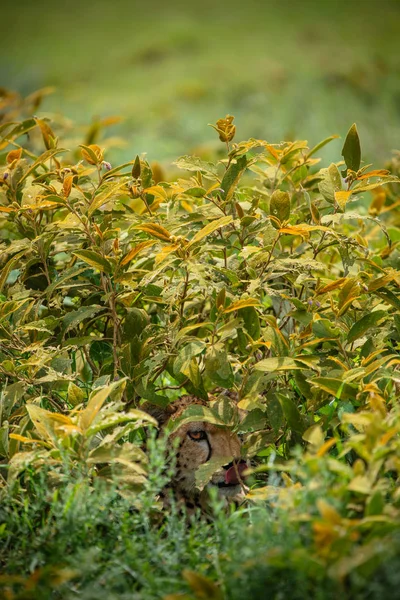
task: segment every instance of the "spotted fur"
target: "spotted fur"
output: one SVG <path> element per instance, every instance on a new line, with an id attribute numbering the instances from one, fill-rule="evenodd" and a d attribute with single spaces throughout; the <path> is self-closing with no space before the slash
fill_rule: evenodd
<path id="1" fill-rule="evenodd" d="M 219 496 L 230 502 L 239 502 L 243 500 L 243 483 L 236 465 L 244 466 L 240 458 L 241 443 L 237 435 L 229 430 L 206 422 L 199 421 L 184 424 L 168 437 L 170 444 L 174 446 L 173 441 L 177 439 L 176 466 L 175 475 L 168 489 L 164 490 L 161 495 L 165 506 L 168 505 L 168 499 L 171 491 L 176 501 L 180 504 L 184 504 L 189 513 L 199 508 L 203 511 L 207 512 L 209 497 L 209 488 L 217 487 Z M 185 409 L 196 404 L 207 406 L 208 402 L 193 396 L 183 396 L 165 409 L 145 407 L 159 422 L 162 430 L 170 420 L 174 421 L 181 416 Z M 216 470 L 211 479 L 204 489 L 199 489 L 196 484 L 196 472 L 199 467 L 210 460 L 223 465 Z M 226 483 L 226 474 L 229 469 L 231 473 L 236 471 L 238 477 L 233 476 L 233 483 Z"/>

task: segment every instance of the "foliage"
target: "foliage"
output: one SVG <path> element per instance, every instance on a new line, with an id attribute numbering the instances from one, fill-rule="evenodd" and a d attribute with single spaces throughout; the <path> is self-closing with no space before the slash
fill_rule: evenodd
<path id="1" fill-rule="evenodd" d="M 397 565 L 400 548 L 398 509 L 399 501 L 393 484 L 388 481 L 385 489 L 376 467 L 383 452 L 387 461 L 398 461 L 398 436 L 392 435 L 388 451 L 380 434 L 400 427 L 398 418 L 382 419 L 375 428 L 369 413 L 361 426 L 381 432 L 369 443 L 370 459 L 366 464 L 365 472 L 376 488 L 373 492 L 349 484 L 354 478 L 350 471 L 360 469 L 361 458 L 353 457 L 353 468 L 322 453 L 316 430 L 310 444 L 310 452 L 294 461 L 289 469 L 291 480 L 283 473 L 283 485 L 278 476 L 273 476 L 267 489 L 269 500 L 266 504 L 260 494 L 253 507 L 227 514 L 215 499 L 215 520 L 209 523 L 193 518 L 190 528 L 173 508 L 160 523 L 153 498 L 172 474 L 165 471 L 159 445 L 149 444 L 149 479 L 137 496 L 134 510 L 130 499 L 120 495 L 113 486 L 104 487 L 99 479 L 92 487 L 82 476 L 65 478 L 55 491 L 48 482 L 46 473 L 30 474 L 26 481 L 28 489 L 3 495 L 0 511 L 1 529 L 0 562 L 3 574 L 0 578 L 0 589 L 9 600 L 44 598 L 82 599 L 130 598 L 175 600 L 209 598 L 237 600 L 244 597 L 263 597 L 266 588 L 271 598 L 286 596 L 299 600 L 305 597 L 324 599 L 379 599 L 385 594 L 396 596 L 399 580 Z M 344 451 L 357 447 L 365 454 L 359 432 L 353 432 Z"/>
<path id="2" fill-rule="evenodd" d="M 79 578 L 89 599 L 92 582 L 110 573 L 109 593 L 125 593 L 127 539 L 134 537 L 127 555 L 134 565 L 163 562 L 164 550 L 178 565 L 145 594 L 146 576 L 131 575 L 142 595 L 193 590 L 194 596 L 243 597 L 244 586 L 257 592 L 267 581 L 277 598 L 284 593 L 326 597 L 326 582 L 333 584 L 332 598 L 345 584 L 354 594 L 365 593 L 365 576 L 395 589 L 397 578 L 387 579 L 385 565 L 398 551 L 399 497 L 396 486 L 399 474 L 398 366 L 400 333 L 398 184 L 399 164 L 396 154 L 388 171 L 361 164 L 361 144 L 354 124 L 343 143 L 342 160 L 321 169 L 316 154 L 333 136 L 309 150 L 306 141 L 271 143 L 254 139 L 236 143 L 233 117 L 228 116 L 215 125 L 226 156 L 215 163 L 184 155 L 175 163 L 187 176 L 164 182 L 142 156 L 120 166 L 110 166 L 100 145 L 86 143 L 67 151 L 62 146 L 63 131 L 53 130 L 50 121 L 34 117 L 1 125 L 0 211 L 2 266 L 0 277 L 0 372 L 1 378 L 0 451 L 5 463 L 4 489 L 7 548 L 3 561 L 12 574 L 27 568 L 24 556 L 31 533 L 42 527 L 49 553 L 38 562 L 57 566 L 75 545 L 85 549 L 97 545 L 96 533 L 85 542 L 78 527 L 73 543 L 65 533 L 67 511 L 84 509 L 74 501 L 78 490 L 92 499 L 82 513 L 82 521 L 98 528 L 100 510 L 117 511 L 98 568 Z M 162 526 L 152 524 L 156 489 L 151 469 L 147 478 L 143 427 L 155 422 L 140 410 L 143 400 L 162 406 L 185 393 L 216 400 L 206 407 L 190 407 L 173 426 L 200 418 L 238 431 L 244 438 L 244 454 L 254 458 L 254 485 L 248 497 L 257 505 L 228 517 L 218 509 L 215 527 L 197 524 L 190 533 L 173 513 Z M 22 515 L 27 519 L 22 541 L 15 530 Z M 208 535 L 213 535 L 213 560 L 200 545 L 208 549 Z M 237 547 L 243 550 L 244 572 L 234 554 Z M 147 507 L 131 518 L 127 507 Z M 186 565 L 185 584 L 175 578 Z M 70 556 L 64 566 L 74 569 L 78 565 Z M 282 479 L 264 475 L 282 469 Z M 190 560 L 182 560 L 178 544 L 187 552 Z M 221 388 L 233 392 L 230 398 L 218 393 Z M 34 545 L 31 565 L 38 565 Z M 29 498 L 37 494 L 37 503 L 30 506 Z M 151 546 L 142 550 L 144 537 Z"/>

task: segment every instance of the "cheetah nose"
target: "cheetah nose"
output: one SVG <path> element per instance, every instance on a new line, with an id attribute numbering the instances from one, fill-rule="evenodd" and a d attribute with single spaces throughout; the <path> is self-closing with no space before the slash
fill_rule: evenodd
<path id="1" fill-rule="evenodd" d="M 243 479 L 243 473 L 248 467 L 246 461 L 241 460 L 239 461 L 235 461 L 228 464 L 224 466 L 225 472 L 225 484 L 236 485 L 240 483 L 241 479 Z"/>

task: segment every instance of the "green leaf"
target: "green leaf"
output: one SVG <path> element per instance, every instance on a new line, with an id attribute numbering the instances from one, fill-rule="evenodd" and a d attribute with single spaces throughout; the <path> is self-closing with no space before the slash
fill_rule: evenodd
<path id="1" fill-rule="evenodd" d="M 232 197 L 239 181 L 247 166 L 247 159 L 246 154 L 237 159 L 235 163 L 232 163 L 225 173 L 221 183 L 221 187 L 223 191 L 221 196 L 224 201 L 228 202 Z"/>
<path id="2" fill-rule="evenodd" d="M 72 382 L 70 382 L 68 386 L 68 401 L 71 405 L 75 407 L 83 402 L 85 398 L 85 394 L 82 388 L 79 387 Z"/>
<path id="3" fill-rule="evenodd" d="M 294 432 L 301 434 L 307 429 L 304 423 L 303 418 L 294 402 L 289 397 L 279 393 L 277 395 L 279 402 L 281 406 L 288 425 Z"/>
<path id="4" fill-rule="evenodd" d="M 370 328 L 375 326 L 384 318 L 388 316 L 387 311 L 380 310 L 378 311 L 374 311 L 366 315 L 356 322 L 351 328 L 349 332 L 346 340 L 350 343 L 363 336 Z"/>
<path id="5" fill-rule="evenodd" d="M 220 418 L 215 412 L 206 406 L 198 405 L 191 405 L 178 418 L 170 420 L 166 428 L 169 435 L 175 432 L 183 425 L 195 422 L 205 422 L 220 426 L 225 426 L 224 422 Z"/>
<path id="6" fill-rule="evenodd" d="M 118 197 L 121 193 L 121 188 L 125 186 L 126 181 L 115 183 L 116 182 L 107 183 L 102 187 L 93 199 L 91 203 L 88 208 L 88 216 L 90 216 L 99 208 L 103 205 L 108 203 L 112 198 Z"/>
<path id="7" fill-rule="evenodd" d="M 215 231 L 220 228 L 230 224 L 233 220 L 232 216 L 228 215 L 230 216 L 225 216 L 213 221 L 209 223 L 199 231 L 196 234 L 192 239 L 188 245 L 188 248 L 190 248 L 201 240 Z"/>
<path id="8" fill-rule="evenodd" d="M 173 164 L 177 166 L 178 168 L 190 171 L 199 172 L 210 177 L 214 178 L 217 174 L 217 167 L 213 163 L 204 161 L 198 157 L 194 156 L 183 156 L 173 163 Z"/>
<path id="9" fill-rule="evenodd" d="M 200 187 L 193 187 L 186 189 L 184 193 L 189 196 L 192 197 L 199 198 L 204 197 L 205 193 L 206 195 L 206 191 L 204 188 Z"/>
<path id="10" fill-rule="evenodd" d="M 216 385 L 224 387 L 228 389 L 232 387 L 234 382 L 234 374 L 225 348 L 223 344 L 215 344 L 207 349 L 205 360 L 205 374 Z"/>
<path id="11" fill-rule="evenodd" d="M 20 258 L 25 252 L 25 250 L 22 250 L 12 257 L 2 268 L 0 274 L 0 292 L 2 291 L 5 284 L 7 280 L 9 273 L 18 262 Z"/>
<path id="12" fill-rule="evenodd" d="M 134 307 L 128 309 L 125 319 L 122 326 L 122 339 L 125 341 L 131 341 L 132 339 L 141 335 L 145 327 L 149 324 L 150 320 L 148 315 L 145 310 L 138 308 Z"/>
<path id="13" fill-rule="evenodd" d="M 317 377 L 309 380 L 310 384 L 314 386 L 327 392 L 336 398 L 342 400 L 355 400 L 357 395 L 358 390 L 358 386 L 354 384 L 348 383 L 343 382 L 341 379 L 324 377 Z"/>
<path id="14" fill-rule="evenodd" d="M 105 308 L 101 306 L 95 305 L 97 306 L 82 307 L 65 315 L 62 321 L 62 329 L 63 335 L 71 329 L 75 327 L 85 320 L 92 317 Z"/>
<path id="15" fill-rule="evenodd" d="M 256 341 L 261 337 L 261 333 L 260 320 L 258 313 L 254 307 L 250 307 L 243 308 L 239 311 L 239 315 L 243 318 L 244 326 L 247 332 L 254 341 Z"/>
<path id="16" fill-rule="evenodd" d="M 290 197 L 288 193 L 279 190 L 275 190 L 271 196 L 270 201 L 270 214 L 281 222 L 288 220 L 290 215 Z M 279 227 L 277 223 L 271 220 L 272 224 L 275 228 Z"/>
<path id="17" fill-rule="evenodd" d="M 111 273 L 112 271 L 112 266 L 107 259 L 100 254 L 94 251 L 90 250 L 81 250 L 77 252 L 73 252 L 73 254 L 91 266 L 97 269 L 102 272 Z"/>
<path id="18" fill-rule="evenodd" d="M 356 124 L 353 124 L 349 130 L 346 137 L 342 151 L 342 155 L 345 161 L 347 168 L 351 170 L 356 172 L 359 170 L 361 162 L 361 150 L 359 137 L 357 129 Z"/>
<path id="19" fill-rule="evenodd" d="M 322 180 L 318 183 L 318 188 L 324 199 L 334 205 L 335 199 L 335 193 L 342 190 L 342 183 L 341 176 L 337 167 L 333 162 L 327 169 L 320 169 L 320 175 L 322 176 Z"/>
<path id="20" fill-rule="evenodd" d="M 331 142 L 333 140 L 339 138 L 339 136 L 337 135 L 333 135 L 326 138 L 315 146 L 308 152 L 307 157 L 308 158 L 309 158 L 313 155 L 319 150 L 327 144 Z"/>

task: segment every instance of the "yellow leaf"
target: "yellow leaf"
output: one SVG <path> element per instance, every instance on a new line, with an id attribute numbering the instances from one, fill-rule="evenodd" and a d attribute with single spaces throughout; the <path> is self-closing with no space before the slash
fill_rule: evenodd
<path id="1" fill-rule="evenodd" d="M 121 188 L 125 186 L 125 182 L 119 182 L 118 184 L 112 185 L 102 192 L 95 196 L 92 202 L 88 208 L 88 216 L 92 215 L 96 210 L 107 203 L 112 197 L 116 195 L 118 196 Z"/>
<path id="2" fill-rule="evenodd" d="M 197 599 L 212 600 L 222 600 L 223 596 L 220 590 L 215 583 L 210 580 L 204 576 L 188 570 L 184 570 L 182 574 L 184 578 L 188 583 L 195 595 Z"/>
<path id="3" fill-rule="evenodd" d="M 155 265 L 159 264 L 167 258 L 168 256 L 179 248 L 179 244 L 174 243 L 176 244 L 171 244 L 164 247 L 162 249 L 156 256 L 155 261 Z"/>
<path id="4" fill-rule="evenodd" d="M 381 169 L 377 170 L 373 170 L 369 172 L 365 173 L 364 173 L 356 178 L 358 180 L 369 179 L 367 178 L 374 177 L 384 177 L 388 175 L 390 175 L 390 171 L 389 171 L 385 169 Z"/>
<path id="5" fill-rule="evenodd" d="M 65 198 L 68 198 L 71 192 L 73 180 L 73 176 L 71 175 L 69 175 L 64 178 L 62 190 Z"/>
<path id="6" fill-rule="evenodd" d="M 124 266 L 130 262 L 136 256 L 143 250 L 148 247 L 152 246 L 157 242 L 149 240 L 141 242 L 131 249 L 129 253 L 123 258 L 121 262 L 121 266 Z"/>
<path id="7" fill-rule="evenodd" d="M 317 456 L 321 457 L 325 455 L 328 450 L 336 444 L 336 439 L 334 438 L 331 439 L 326 441 L 319 449 L 317 453 Z"/>
<path id="8" fill-rule="evenodd" d="M 342 520 L 341 515 L 328 503 L 322 499 L 318 499 L 316 502 L 317 507 L 323 519 L 328 522 L 332 524 L 340 524 Z"/>
<path id="9" fill-rule="evenodd" d="M 48 445 L 45 441 L 36 439 L 29 438 L 18 434 L 11 433 L 9 436 L 12 439 L 14 439 L 21 442 L 31 444 L 38 444 L 47 446 Z"/>
<path id="10" fill-rule="evenodd" d="M 335 191 L 335 199 L 337 203 L 343 211 L 345 207 L 347 202 L 352 194 L 352 193 L 351 189 L 347 191 Z"/>
<path id="11" fill-rule="evenodd" d="M 91 393 L 88 403 L 85 409 L 80 413 L 79 424 L 83 431 L 86 432 L 98 414 L 104 403 L 111 393 L 120 385 L 126 385 L 124 380 L 113 382 L 113 383 L 105 387 Z"/>
<path id="12" fill-rule="evenodd" d="M 260 306 L 260 302 L 257 300 L 253 298 L 245 298 L 247 299 L 242 299 L 233 303 L 222 312 L 227 313 L 228 313 L 244 308 L 253 306 Z"/>
<path id="13" fill-rule="evenodd" d="M 97 165 L 103 161 L 103 152 L 99 146 L 94 144 L 87 146 L 81 144 L 81 152 L 83 157 L 89 164 L 93 165 Z"/>
<path id="14" fill-rule="evenodd" d="M 169 231 L 160 225 L 153 223 L 147 223 L 145 224 L 136 226 L 135 229 L 140 229 L 138 230 L 144 231 L 157 238 L 163 241 L 170 241 L 171 235 Z"/>
<path id="15" fill-rule="evenodd" d="M 209 223 L 198 232 L 196 234 L 188 244 L 188 248 L 192 247 L 195 244 L 218 229 L 227 225 L 231 223 L 233 220 L 232 216 L 228 215 L 230 216 L 225 216 L 213 221 Z"/>
<path id="16" fill-rule="evenodd" d="M 163 187 L 159 185 L 155 185 L 145 189 L 144 191 L 146 194 L 150 194 L 154 196 L 156 198 L 162 201 L 167 201 L 168 197 L 167 190 Z"/>
<path id="17" fill-rule="evenodd" d="M 343 277 L 342 277 L 318 289 L 316 293 L 320 294 L 332 291 L 338 288 L 343 286 L 343 285 L 347 280 L 347 278 Z"/>
<path id="18" fill-rule="evenodd" d="M 7 155 L 6 157 L 6 161 L 8 165 L 9 165 L 15 161 L 19 160 L 21 158 L 22 152 L 22 148 L 18 148 L 18 149 L 11 150 Z"/>
<path id="19" fill-rule="evenodd" d="M 188 212 L 193 212 L 193 209 L 190 203 L 185 200 L 180 200 L 182 208 Z"/>

